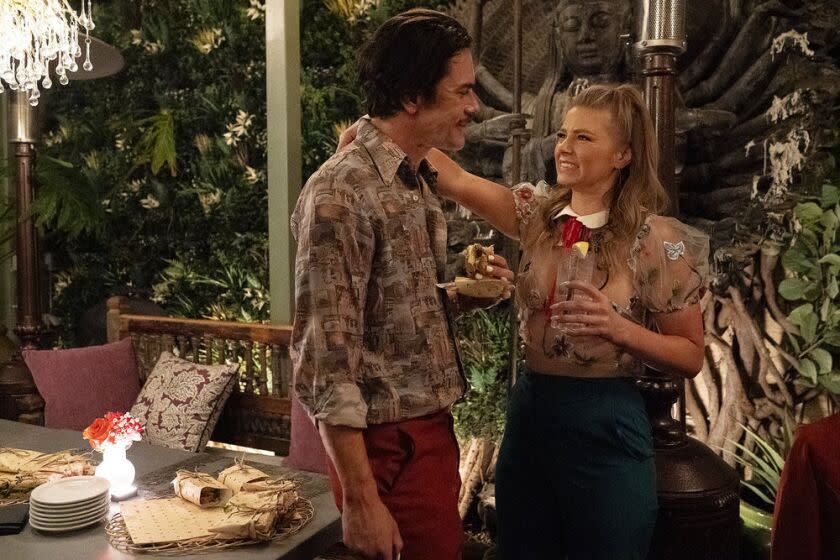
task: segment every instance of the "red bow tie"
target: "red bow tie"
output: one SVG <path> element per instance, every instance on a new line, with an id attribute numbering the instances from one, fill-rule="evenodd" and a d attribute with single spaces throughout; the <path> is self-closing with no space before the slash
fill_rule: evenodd
<path id="1" fill-rule="evenodd" d="M 561 232 L 561 239 L 563 247 L 569 249 L 576 243 L 580 241 L 588 241 L 590 234 L 590 229 L 585 226 L 574 216 L 570 216 L 563 224 Z"/>

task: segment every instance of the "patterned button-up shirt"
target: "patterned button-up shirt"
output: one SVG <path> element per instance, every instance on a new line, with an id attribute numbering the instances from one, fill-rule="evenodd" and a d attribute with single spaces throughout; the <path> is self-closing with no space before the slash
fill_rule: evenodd
<path id="1" fill-rule="evenodd" d="M 446 260 L 447 224 L 434 189 L 437 174 L 425 159 L 415 176 L 403 151 L 368 120 L 362 119 L 354 143 L 328 160 L 306 183 L 292 218 L 292 229 L 297 241 L 295 284 L 295 319 L 290 349 L 293 364 L 295 390 L 302 404 L 317 421 L 359 428 L 426 415 L 448 407 L 464 393 L 465 384 L 449 318 L 445 293 L 435 285 L 443 279 Z"/>

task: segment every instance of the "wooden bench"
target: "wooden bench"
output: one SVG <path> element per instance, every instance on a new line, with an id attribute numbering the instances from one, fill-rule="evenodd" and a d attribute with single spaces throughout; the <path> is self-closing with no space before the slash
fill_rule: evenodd
<path id="1" fill-rule="evenodd" d="M 113 342 L 129 337 L 133 341 L 142 385 L 161 353 L 167 351 L 196 363 L 219 364 L 234 361 L 239 363 L 239 382 L 223 410 L 211 439 L 215 441 L 273 451 L 281 455 L 289 454 L 291 403 L 290 399 L 291 367 L 288 351 L 292 328 L 288 326 L 146 316 L 129 314 L 124 297 L 116 296 L 108 300 L 107 321 L 108 341 Z"/>

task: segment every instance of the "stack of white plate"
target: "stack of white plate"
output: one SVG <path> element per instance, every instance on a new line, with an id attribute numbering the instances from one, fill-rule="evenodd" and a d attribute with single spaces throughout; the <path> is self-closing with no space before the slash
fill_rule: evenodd
<path id="1" fill-rule="evenodd" d="M 109 483 L 105 478 L 90 476 L 79 476 L 59 479 L 42 485 L 34 489 L 30 497 L 29 522 L 32 527 L 40 531 L 56 533 L 77 530 L 99 522 L 108 514 L 110 502 Z"/>

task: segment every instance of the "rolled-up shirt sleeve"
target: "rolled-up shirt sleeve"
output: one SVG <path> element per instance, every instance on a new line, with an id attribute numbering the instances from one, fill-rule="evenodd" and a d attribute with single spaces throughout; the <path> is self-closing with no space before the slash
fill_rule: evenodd
<path id="1" fill-rule="evenodd" d="M 368 407 L 360 387 L 363 356 L 364 314 L 366 295 L 374 249 L 374 234 L 361 200 L 350 186 L 327 173 L 313 178 L 302 193 L 292 219 L 292 230 L 297 242 L 295 270 L 295 317 L 290 350 L 294 375 L 294 389 L 303 406 L 315 420 L 334 425 L 365 428 Z"/>

